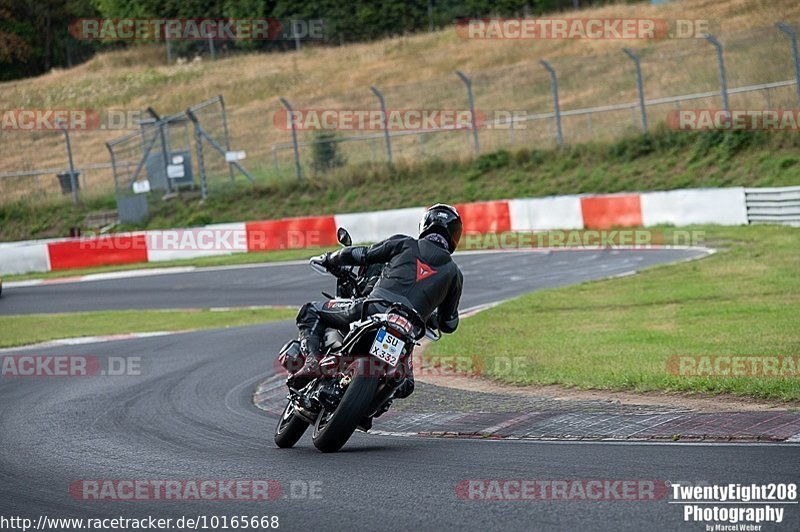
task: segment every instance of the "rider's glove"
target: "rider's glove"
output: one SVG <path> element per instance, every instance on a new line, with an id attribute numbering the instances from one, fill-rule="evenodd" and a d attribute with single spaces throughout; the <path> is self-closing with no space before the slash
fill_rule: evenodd
<path id="1" fill-rule="evenodd" d="M 334 252 L 329 252 L 325 253 L 325 259 L 324 257 L 323 265 L 329 272 L 334 273 L 340 270 L 342 265 L 341 260 L 341 251 L 336 251 Z"/>

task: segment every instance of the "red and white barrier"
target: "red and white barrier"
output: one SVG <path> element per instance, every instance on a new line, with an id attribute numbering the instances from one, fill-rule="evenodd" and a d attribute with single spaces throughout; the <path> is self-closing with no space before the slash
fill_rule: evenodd
<path id="1" fill-rule="evenodd" d="M 508 201 L 490 201 L 488 202 L 482 202 L 462 204 L 454 205 L 463 219 L 463 232 L 476 232 L 483 233 L 509 231 L 511 230 L 511 220 Z"/>
<path id="2" fill-rule="evenodd" d="M 376 242 L 397 234 L 416 234 L 418 230 L 418 224 L 425 211 L 425 207 L 414 207 L 410 208 L 335 215 L 335 223 L 337 227 L 344 227 L 348 229 L 354 242 L 358 243 L 367 242 Z"/>
<path id="3" fill-rule="evenodd" d="M 562 229 L 583 229 L 583 218 L 581 208 L 580 196 L 555 196 L 553 197 L 509 200 L 509 205 L 511 224 L 511 229 L 515 231 Z"/>
<path id="4" fill-rule="evenodd" d="M 245 223 L 216 224 L 198 228 L 182 229 L 152 230 L 146 232 L 146 245 L 148 252 L 148 262 L 154 262 L 196 258 L 198 257 L 228 255 L 235 253 L 248 251 Z"/>
<path id="5" fill-rule="evenodd" d="M 0 275 L 143 262 L 153 262 L 237 253 L 336 245 L 336 227 L 347 227 L 356 243 L 378 241 L 394 234 L 416 234 L 425 207 L 211 225 L 199 228 L 147 231 L 91 238 L 17 242 L 0 244 Z M 481 233 L 562 229 L 602 229 L 670 224 L 677 226 L 696 224 L 740 225 L 748 223 L 744 188 L 728 188 L 603 195 L 563 196 L 478 202 L 456 205 L 464 220 L 464 231 Z"/>
<path id="6" fill-rule="evenodd" d="M 644 226 L 671 224 L 676 226 L 696 224 L 740 225 L 749 223 L 744 188 L 724 188 L 722 189 L 695 189 L 641 193 L 642 222 Z"/>
<path id="7" fill-rule="evenodd" d="M 148 261 L 146 236 L 143 232 L 132 234 L 118 234 L 89 239 L 73 239 L 47 244 L 50 270 L 59 270 L 92 267 L 106 265 L 128 264 Z"/>
<path id="8" fill-rule="evenodd" d="M 48 249 L 48 245 L 46 241 L 30 241 L 26 242 L 17 242 L 0 244 L 0 274 L 21 274 L 31 272 L 38 272 L 49 271 L 50 267 Z"/>
<path id="9" fill-rule="evenodd" d="M 247 251 L 258 251 L 275 250 L 321 246 L 330 246 L 336 244 L 336 224 L 333 216 L 289 218 L 277 220 L 253 222 L 246 222 L 247 246 Z"/>
<path id="10" fill-rule="evenodd" d="M 620 194 L 622 195 L 590 196 L 581 198 L 581 205 L 584 228 L 591 229 L 609 229 L 613 227 L 633 227 L 642 225 L 642 216 L 639 194 Z"/>

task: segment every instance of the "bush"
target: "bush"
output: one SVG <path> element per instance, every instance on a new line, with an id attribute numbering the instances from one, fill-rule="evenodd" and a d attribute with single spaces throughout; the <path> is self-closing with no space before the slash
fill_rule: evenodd
<path id="1" fill-rule="evenodd" d="M 512 157 L 509 152 L 505 150 L 499 150 L 499 151 L 479 156 L 474 163 L 474 167 L 481 172 L 486 172 L 508 166 Z"/>
<path id="2" fill-rule="evenodd" d="M 312 165 L 315 171 L 323 173 L 338 167 L 344 166 L 346 160 L 339 150 L 338 142 L 335 141 L 335 133 L 327 131 L 314 131 L 314 143 L 312 149 L 312 154 L 313 160 Z"/>

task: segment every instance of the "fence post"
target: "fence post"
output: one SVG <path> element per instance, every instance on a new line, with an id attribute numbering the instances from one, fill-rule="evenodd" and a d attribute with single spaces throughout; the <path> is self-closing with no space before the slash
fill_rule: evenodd
<path id="1" fill-rule="evenodd" d="M 556 128 L 557 140 L 559 146 L 563 145 L 563 137 L 561 123 L 561 119 L 558 92 L 558 86 L 556 72 L 548 62 L 544 60 L 540 60 L 540 64 L 547 70 L 550 75 L 554 106 L 554 115 Z"/>
<path id="2" fill-rule="evenodd" d="M 704 37 L 715 47 L 717 55 L 719 70 L 721 92 L 724 110 L 727 112 L 730 110 L 729 107 L 726 72 L 723 55 L 723 51 L 721 43 L 714 36 L 709 34 Z"/>
<path id="3" fill-rule="evenodd" d="M 622 51 L 633 61 L 635 65 L 637 84 L 642 126 L 643 131 L 646 132 L 648 128 L 645 103 L 644 90 L 639 56 L 637 55 L 631 50 L 627 48 L 623 48 Z"/>
<path id="4" fill-rule="evenodd" d="M 294 40 L 295 44 L 295 51 L 299 51 L 301 47 L 300 44 L 300 40 L 297 29 L 298 29 L 298 21 L 297 21 L 293 19 L 291 22 L 292 30 L 292 36 Z"/>
<path id="5" fill-rule="evenodd" d="M 472 88 L 472 80 L 461 71 L 457 70 L 455 73 L 464 83 L 466 87 L 471 116 L 473 139 L 475 154 L 476 156 L 480 155 L 480 149 L 478 133 L 478 126 L 476 112 L 475 114 L 474 100 Z"/>
<path id="6" fill-rule="evenodd" d="M 162 151 L 166 184 L 168 193 L 172 193 L 172 186 L 168 169 L 170 162 L 170 155 L 168 152 L 167 142 L 164 133 L 164 122 L 162 122 L 160 115 L 151 107 L 147 107 L 146 111 L 156 120 L 154 126 L 158 128 L 158 132 Z"/>
<path id="7" fill-rule="evenodd" d="M 63 122 L 59 121 L 58 125 L 63 131 L 65 138 L 68 163 L 70 178 L 70 183 L 73 202 L 77 205 L 79 202 L 75 172 L 70 139 L 68 129 Z"/>
<path id="8" fill-rule="evenodd" d="M 281 97 L 280 100 L 288 112 L 292 136 L 296 174 L 299 180 L 303 179 L 301 164 L 300 163 L 299 150 L 296 133 L 296 128 L 293 114 L 293 110 L 291 105 L 285 98 Z"/>
<path id="9" fill-rule="evenodd" d="M 379 100 L 381 111 L 385 141 L 387 153 L 388 162 L 390 166 L 393 165 L 393 158 L 392 153 L 391 140 L 388 129 L 388 115 L 386 109 L 385 100 L 383 95 L 374 85 L 370 87 L 372 92 L 374 93 Z"/>
<path id="10" fill-rule="evenodd" d="M 230 144 L 229 131 L 227 119 L 227 114 L 224 102 L 223 96 L 219 94 L 219 100 L 221 108 L 222 118 L 222 123 L 224 132 L 225 140 L 225 145 L 226 151 L 230 152 Z M 233 182 L 234 180 L 233 164 L 228 162 L 228 167 L 229 171 L 230 181 Z"/>
<path id="11" fill-rule="evenodd" d="M 796 83 L 796 90 L 798 97 L 798 102 L 800 102 L 800 59 L 798 51 L 798 44 L 797 33 L 788 25 L 782 22 L 776 24 L 777 28 L 786 34 L 791 39 L 792 52 L 792 56 L 794 67 Z"/>
<path id="12" fill-rule="evenodd" d="M 208 37 L 208 43 L 210 55 L 210 58 L 212 61 L 215 60 L 215 49 L 214 40 L 211 34 L 211 32 L 209 32 Z"/>
<path id="13" fill-rule="evenodd" d="M 167 65 L 171 65 L 172 63 L 171 43 L 168 30 L 165 26 L 164 31 L 164 32 L 166 47 Z"/>
<path id="14" fill-rule="evenodd" d="M 117 176 L 117 172 L 116 159 L 115 154 L 110 144 L 111 143 L 106 142 L 105 145 L 110 153 L 111 161 L 112 175 L 114 180 L 115 188 L 115 196 L 119 190 L 119 185 Z"/>
<path id="15" fill-rule="evenodd" d="M 187 110 L 187 115 L 193 123 L 194 129 L 196 153 L 197 156 L 198 170 L 201 188 L 201 196 L 204 201 L 207 197 L 207 181 L 205 169 L 203 148 L 202 143 L 202 134 L 196 118 L 192 113 Z"/>

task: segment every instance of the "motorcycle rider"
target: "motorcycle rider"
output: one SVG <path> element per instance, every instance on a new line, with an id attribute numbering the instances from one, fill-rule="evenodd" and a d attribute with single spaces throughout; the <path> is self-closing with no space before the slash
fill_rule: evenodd
<path id="1" fill-rule="evenodd" d="M 367 305 L 365 315 L 381 312 L 386 308 L 370 302 L 376 300 L 400 302 L 416 310 L 423 320 L 435 319 L 434 326 L 444 333 L 454 333 L 459 323 L 458 306 L 462 290 L 463 278 L 461 272 L 451 257 L 457 246 L 462 232 L 462 219 L 454 207 L 440 203 L 429 208 L 420 222 L 419 239 L 403 235 L 396 235 L 370 246 L 351 246 L 332 253 L 326 253 L 321 264 L 329 270 L 334 270 L 342 266 L 360 266 L 386 263 L 379 278 L 367 299 L 337 299 L 307 303 L 300 309 L 296 321 L 298 326 L 301 352 L 305 357 L 304 366 L 290 377 L 288 385 L 299 390 L 320 374 L 321 349 L 324 333 L 327 326 L 345 330 L 351 323 L 361 318 L 363 305 Z M 405 378 L 396 389 L 394 398 L 406 398 L 414 391 L 414 381 L 410 365 L 405 368 Z"/>

